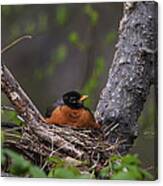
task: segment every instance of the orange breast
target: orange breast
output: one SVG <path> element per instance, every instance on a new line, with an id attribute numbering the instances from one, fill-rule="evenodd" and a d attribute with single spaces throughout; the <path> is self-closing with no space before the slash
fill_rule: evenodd
<path id="1" fill-rule="evenodd" d="M 67 125 L 70 126 L 81 128 L 99 128 L 100 126 L 101 125 L 97 124 L 92 114 L 87 110 L 83 108 L 79 109 L 71 109 L 70 107 L 66 106 L 59 106 L 59 107 L 55 109 L 52 113 L 50 118 L 46 118 L 46 122 L 49 124 Z"/>

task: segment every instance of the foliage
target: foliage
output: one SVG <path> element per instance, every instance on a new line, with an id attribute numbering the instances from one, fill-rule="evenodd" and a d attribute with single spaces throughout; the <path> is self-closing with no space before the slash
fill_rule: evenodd
<path id="1" fill-rule="evenodd" d="M 53 167 L 49 172 L 48 175 L 48 177 L 56 178 L 60 178 L 75 179 L 88 179 L 92 178 L 92 175 L 90 173 L 84 174 L 86 173 L 81 173 L 80 170 L 76 167 L 71 164 L 73 163 L 71 163 L 59 158 L 60 157 L 55 156 L 48 158 L 48 162 L 51 162 Z"/>
<path id="2" fill-rule="evenodd" d="M 109 159 L 108 161 L 108 165 L 101 169 L 99 175 L 100 177 L 105 179 L 120 180 L 144 180 L 148 179 L 151 180 L 153 179 L 152 175 L 145 170 L 141 168 L 141 163 L 137 156 L 138 155 L 133 155 L 129 154 L 127 155 L 122 157 L 118 156 L 114 156 Z"/>
<path id="3" fill-rule="evenodd" d="M 22 124 L 22 121 L 18 115 L 16 111 L 12 110 L 5 110 L 1 109 L 1 114 L 2 120 L 4 120 L 6 122 L 11 122 L 15 124 L 20 125 Z"/>
<path id="4" fill-rule="evenodd" d="M 81 41 L 81 40 L 78 33 L 75 31 L 73 31 L 69 33 L 68 37 L 68 41 L 75 47 L 79 49 L 81 50 L 79 51 L 83 51 L 87 48 L 85 43 Z"/>
<path id="5" fill-rule="evenodd" d="M 112 44 L 115 40 L 117 36 L 117 33 L 115 32 L 110 32 L 108 33 L 107 34 L 105 40 L 107 44 Z"/>
<path id="6" fill-rule="evenodd" d="M 48 177 L 53 178 L 57 178 L 72 179 L 91 179 L 91 175 L 89 174 L 83 174 L 75 167 L 70 165 L 68 166 L 63 165 L 65 166 L 59 167 L 54 168 L 49 172 Z"/>
<path id="7" fill-rule="evenodd" d="M 92 75 L 88 81 L 85 85 L 82 91 L 83 92 L 87 94 L 92 98 L 90 99 L 86 102 L 86 105 L 89 107 L 91 107 L 93 98 L 91 95 L 94 95 L 94 91 L 95 91 L 97 87 L 99 82 L 100 82 L 99 79 L 101 75 L 104 71 L 105 67 L 105 59 L 101 56 L 100 56 L 96 58 L 95 63 L 95 67 Z"/>
<path id="8" fill-rule="evenodd" d="M 30 21 L 30 22 L 26 24 L 25 28 L 25 32 L 29 34 L 33 34 L 36 28 L 36 24 L 34 22 Z"/>
<path id="9" fill-rule="evenodd" d="M 10 173 L 17 176 L 30 177 L 35 177 L 42 178 L 46 177 L 46 175 L 44 171 L 43 171 L 38 167 L 32 164 L 28 161 L 24 159 L 22 155 L 20 155 L 17 153 L 9 149 L 3 149 L 2 152 L 2 167 L 5 162 L 5 157 L 7 160 L 8 156 L 11 160 L 11 165 L 9 167 L 9 173 Z"/>
<path id="10" fill-rule="evenodd" d="M 48 163 L 50 163 L 52 168 L 51 168 L 49 172 L 46 172 L 39 167 L 33 164 L 29 161 L 25 160 L 23 156 L 11 150 L 7 149 L 2 149 L 1 159 L 2 167 L 2 169 L 6 159 L 10 157 L 11 161 L 10 165 L 8 169 L 8 173 L 9 173 L 16 176 L 31 177 L 41 177 L 46 178 L 44 177 L 54 178 L 75 179 L 99 179 L 124 180 L 152 180 L 153 178 L 150 173 L 149 173 L 145 170 L 141 168 L 141 164 L 140 161 L 136 155 L 133 155 L 129 154 L 125 156 L 113 156 L 108 160 L 108 164 L 100 169 L 100 170 L 96 175 L 94 174 L 95 170 L 92 171 L 92 173 L 86 172 L 84 173 L 77 168 L 77 166 L 75 166 L 68 162 L 56 156 L 49 157 L 48 159 Z M 82 165 L 81 163 L 80 166 Z"/>
<path id="11" fill-rule="evenodd" d="M 68 54 L 68 47 L 64 44 L 60 44 L 57 48 L 53 49 L 50 57 L 50 61 L 51 61 L 46 68 L 40 68 L 36 69 L 34 73 L 36 77 L 40 80 L 41 80 L 45 77 L 51 77 L 54 73 L 56 69 L 57 64 L 60 64 L 64 62 Z"/>
<path id="12" fill-rule="evenodd" d="M 64 26 L 67 22 L 69 17 L 69 13 L 68 8 L 64 5 L 60 5 L 57 7 L 56 14 L 56 19 L 58 24 L 62 26 Z"/>
<path id="13" fill-rule="evenodd" d="M 99 15 L 97 11 L 89 4 L 88 4 L 84 7 L 84 11 L 87 16 L 88 16 L 90 23 L 92 26 L 96 26 L 97 22 L 99 18 Z"/>
<path id="14" fill-rule="evenodd" d="M 58 36 L 54 34 L 53 30 L 56 25 L 61 26 L 61 31 L 65 31 L 64 30 L 68 24 L 70 25 L 74 18 L 71 12 L 71 6 L 65 4 L 61 4 L 53 7 L 47 6 L 46 7 L 40 6 L 30 6 L 32 5 L 26 6 L 23 5 L 19 6 L 10 6 L 6 5 L 2 6 L 2 13 L 3 17 L 7 18 L 7 23 L 8 27 L 7 29 L 10 36 L 9 40 L 13 40 L 24 33 L 28 34 L 32 34 L 34 36 L 39 36 L 52 33 L 57 38 Z M 34 72 L 32 76 L 33 81 L 40 81 L 46 78 L 50 78 L 54 74 L 57 69 L 57 65 L 61 63 L 65 63 L 69 56 L 69 52 L 71 47 L 78 48 L 83 55 L 89 55 L 89 44 L 90 46 L 89 40 L 84 41 L 82 36 L 86 34 L 79 32 L 75 27 L 67 30 L 69 31 L 65 34 L 63 32 L 63 42 L 55 44 L 49 52 L 48 57 L 50 59 L 46 59 L 45 63 L 43 63 L 34 68 Z M 80 9 L 80 12 L 82 16 L 87 18 L 88 22 L 87 23 L 88 29 L 84 30 L 87 32 L 95 27 L 99 23 L 100 19 L 100 14 L 97 8 L 92 4 L 83 4 Z M 89 82 L 79 89 L 87 90 L 92 94 L 92 93 L 98 85 L 97 80 L 96 71 L 98 71 L 99 65 L 95 64 L 92 73 L 91 77 L 89 78 Z M 110 45 L 114 39 L 114 33 L 109 31 L 106 41 Z M 100 58 L 104 58 L 104 57 L 102 52 Z M 73 45 L 67 44 L 67 40 Z M 92 59 L 92 64 L 95 60 L 99 59 Z M 87 104 L 91 106 L 91 101 Z M 101 73 L 105 70 L 103 69 Z M 92 89 L 92 91 L 89 90 Z"/>
<path id="15" fill-rule="evenodd" d="M 79 41 L 79 36 L 77 32 L 72 32 L 70 33 L 68 38 L 71 43 L 75 45 L 77 45 L 77 44 Z"/>
<path id="16" fill-rule="evenodd" d="M 66 45 L 63 44 L 61 45 L 57 48 L 55 57 L 52 59 L 55 59 L 59 64 L 59 62 L 63 62 L 67 56 L 68 54 L 68 49 Z"/>

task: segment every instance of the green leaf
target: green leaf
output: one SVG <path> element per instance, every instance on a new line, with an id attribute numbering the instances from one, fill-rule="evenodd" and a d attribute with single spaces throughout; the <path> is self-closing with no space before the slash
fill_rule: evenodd
<path id="1" fill-rule="evenodd" d="M 47 177 L 47 176 L 44 171 L 39 168 L 35 166 L 30 166 L 29 170 L 29 174 L 33 177 L 36 178 L 43 178 Z"/>
<path id="2" fill-rule="evenodd" d="M 0 133 L 1 137 L 1 144 L 3 144 L 4 140 L 4 133 L 2 129 Z"/>
<path id="3" fill-rule="evenodd" d="M 1 115 L 3 120 L 7 122 L 12 122 L 18 125 L 22 124 L 22 122 L 18 117 L 18 115 L 16 111 L 5 110 L 1 110 Z"/>
<path id="4" fill-rule="evenodd" d="M 24 158 L 20 155 L 19 155 L 13 151 L 9 150 L 10 149 L 5 149 L 5 153 L 11 158 L 12 162 L 11 166 L 10 167 L 10 172 L 15 175 L 23 175 L 27 173 L 29 169 L 30 163 L 28 161 L 24 160 Z"/>
<path id="5" fill-rule="evenodd" d="M 135 178 L 131 172 L 118 172 L 118 173 L 113 175 L 110 179 L 113 180 L 135 180 Z"/>
<path id="6" fill-rule="evenodd" d="M 104 178 L 112 179 L 117 180 L 142 180 L 149 179 L 149 180 L 153 179 L 153 178 L 150 173 L 149 173 L 145 170 L 141 168 L 141 163 L 137 155 L 136 154 L 132 155 L 133 154 L 128 154 L 124 156 L 119 156 L 115 155 L 108 159 L 108 165 L 102 169 L 101 170 L 99 173 L 100 176 Z M 111 175 L 113 176 L 110 176 Z"/>
<path id="7" fill-rule="evenodd" d="M 28 34 L 33 34 L 36 28 L 36 26 L 35 22 L 30 21 L 30 22 L 25 25 L 25 32 Z"/>
<path id="8" fill-rule="evenodd" d="M 72 179 L 78 177 L 76 176 L 80 176 L 80 173 L 78 169 L 74 167 L 70 167 L 72 166 L 68 167 L 59 167 L 54 169 L 49 173 L 48 177 L 63 178 Z"/>
<path id="9" fill-rule="evenodd" d="M 104 72 L 105 68 L 105 61 L 103 56 L 98 56 L 95 61 L 95 67 L 93 71 L 92 75 L 83 88 L 82 92 L 88 94 L 90 97 L 91 98 L 86 101 L 86 106 L 91 107 L 92 103 L 91 99 L 94 99 L 89 95 L 93 95 L 95 90 L 98 85 L 99 81 L 99 79 L 102 73 Z"/>
<path id="10" fill-rule="evenodd" d="M 57 156 L 53 156 L 48 158 L 48 162 L 55 164 L 55 166 L 63 166 L 65 162 L 64 160 Z"/>
<path id="11" fill-rule="evenodd" d="M 90 173 L 85 174 L 81 174 L 78 168 L 77 168 L 73 166 L 67 165 L 65 161 L 64 164 L 62 164 L 61 166 L 60 161 L 59 159 L 59 163 L 57 158 L 58 165 L 59 166 L 55 167 L 52 169 L 51 170 L 48 175 L 48 177 L 55 178 L 73 179 L 89 179 L 94 178 L 94 174 L 88 174 Z M 60 167 L 59 165 L 60 163 Z"/>
<path id="12" fill-rule="evenodd" d="M 3 153 L 7 155 L 11 158 L 11 164 L 9 169 L 10 173 L 14 174 L 12 175 L 23 176 L 40 177 L 40 178 L 43 177 L 47 177 L 44 171 L 43 171 L 38 167 L 34 165 L 32 165 L 32 163 L 26 160 L 25 160 L 23 156 L 9 149 L 3 149 Z"/>
<path id="13" fill-rule="evenodd" d="M 142 180 L 143 178 L 143 176 L 138 166 L 132 165 L 128 165 L 127 167 L 129 172 L 131 172 L 133 176 L 136 180 Z"/>
<path id="14" fill-rule="evenodd" d="M 98 77 L 102 72 L 103 72 L 105 68 L 104 63 L 105 65 L 105 61 L 103 56 L 99 56 L 99 58 L 98 56 L 95 62 L 96 64 L 96 73 Z"/>
<path id="15" fill-rule="evenodd" d="M 73 44 L 77 44 L 79 41 L 79 36 L 77 32 L 71 32 L 68 37 L 69 41 Z"/>
<path id="16" fill-rule="evenodd" d="M 5 154 L 2 147 L 1 152 L 1 164 L 2 166 L 5 162 L 6 157 L 5 159 Z"/>
<path id="17" fill-rule="evenodd" d="M 103 168 L 102 168 L 99 173 L 100 177 L 105 178 L 107 178 L 109 176 L 110 168 L 111 167 L 107 166 Z"/>
<path id="18" fill-rule="evenodd" d="M 139 169 L 145 179 L 153 180 L 154 179 L 152 175 L 148 172 L 145 170 L 141 168 Z"/>
<path id="19" fill-rule="evenodd" d="M 51 54 L 51 59 L 49 59 L 53 62 L 50 62 L 54 64 L 52 65 L 56 65 L 56 64 L 64 61 L 68 54 L 68 47 L 64 44 L 62 44 L 58 46 L 57 49 L 54 49 Z"/>
<path id="20" fill-rule="evenodd" d="M 53 75 L 56 68 L 56 65 L 61 63 L 64 62 L 68 54 L 68 47 L 66 45 L 62 44 L 58 46 L 57 49 L 54 49 L 51 54 L 50 61 L 50 63 L 49 63 L 47 68 L 46 69 L 42 69 L 42 73 L 43 73 L 48 76 L 49 76 Z"/>
<path id="21" fill-rule="evenodd" d="M 115 40 L 117 36 L 117 33 L 115 32 L 109 32 L 106 36 L 105 40 L 107 44 L 112 44 Z"/>
<path id="22" fill-rule="evenodd" d="M 61 6 L 57 7 L 56 14 L 56 19 L 58 24 L 62 26 L 65 25 L 68 20 L 69 16 L 69 12 L 66 6 L 64 5 L 59 5 Z"/>
<path id="23" fill-rule="evenodd" d="M 125 156 L 122 158 L 122 163 L 127 164 L 129 164 L 140 165 L 141 161 L 140 163 L 140 160 L 139 160 L 137 155 L 131 155 L 129 154 Z"/>
<path id="24" fill-rule="evenodd" d="M 64 61 L 67 56 L 68 52 L 68 50 L 67 46 L 62 44 L 62 45 L 59 46 L 56 51 L 56 56 L 53 58 L 56 58 L 57 61 L 60 62 Z"/>
<path id="25" fill-rule="evenodd" d="M 112 162 L 112 167 L 114 171 L 117 171 L 122 170 L 123 166 L 121 162 L 119 161 L 114 161 L 116 162 Z"/>
<path id="26" fill-rule="evenodd" d="M 99 16 L 98 12 L 94 9 L 93 8 L 91 5 L 87 4 L 84 8 L 84 9 L 85 14 L 89 17 L 90 23 L 93 25 L 91 26 L 95 26 L 97 23 Z"/>

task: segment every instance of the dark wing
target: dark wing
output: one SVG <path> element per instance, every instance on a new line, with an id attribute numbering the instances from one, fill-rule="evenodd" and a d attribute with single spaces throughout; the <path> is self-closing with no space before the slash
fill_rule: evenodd
<path id="1" fill-rule="evenodd" d="M 63 99 L 58 99 L 57 101 L 53 103 L 50 107 L 47 108 L 45 115 L 46 117 L 50 117 L 53 111 L 59 106 L 64 105 Z"/>

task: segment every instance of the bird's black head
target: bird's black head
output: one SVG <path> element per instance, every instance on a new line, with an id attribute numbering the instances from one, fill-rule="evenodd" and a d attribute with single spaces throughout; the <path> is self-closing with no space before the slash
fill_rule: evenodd
<path id="1" fill-rule="evenodd" d="M 84 100 L 85 100 L 89 97 L 85 95 L 81 95 L 79 92 L 75 91 L 70 91 L 72 92 L 65 93 L 63 96 L 63 100 L 65 104 L 72 108 L 77 109 L 81 108 L 85 105 L 83 105 Z"/>

